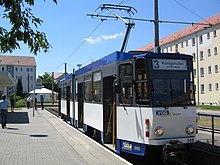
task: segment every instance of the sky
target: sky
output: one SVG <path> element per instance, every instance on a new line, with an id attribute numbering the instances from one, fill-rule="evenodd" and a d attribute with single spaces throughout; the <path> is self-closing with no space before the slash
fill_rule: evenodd
<path id="1" fill-rule="evenodd" d="M 99 18 L 92 18 L 86 15 L 91 14 L 113 15 L 109 11 L 98 8 L 101 4 L 109 4 L 122 5 L 134 7 L 137 11 L 131 16 L 134 18 L 139 18 L 151 20 L 154 19 L 154 0 L 59 0 L 57 5 L 52 2 L 52 0 L 36 0 L 35 4 L 32 8 L 32 11 L 35 16 L 41 18 L 43 22 L 41 26 L 39 26 L 38 30 L 46 33 L 48 40 L 52 46 L 48 53 L 40 52 L 36 56 L 30 53 L 26 45 L 21 44 L 21 49 L 15 50 L 13 53 L 5 55 L 28 56 L 34 56 L 37 64 L 37 75 L 43 75 L 45 72 L 50 73 L 54 72 L 57 73 L 64 72 L 64 63 L 67 63 L 67 71 L 72 73 L 73 67 L 76 71 L 78 69 L 77 64 L 81 64 L 84 66 L 100 58 L 116 51 L 120 51 L 126 30 L 126 25 L 122 20 L 108 19 L 103 21 Z M 176 21 L 199 22 L 205 19 L 213 16 L 220 12 L 220 0 L 158 0 L 159 6 L 159 19 L 162 20 Z M 131 31 L 126 49 L 126 51 L 134 50 L 151 43 L 154 41 L 154 25 L 152 22 L 134 21 L 135 26 Z M 160 39 L 175 32 L 185 28 L 190 25 L 174 24 L 169 24 L 161 23 L 159 26 L 159 31 Z M 129 16 L 127 12 L 114 10 L 113 12 L 122 17 L 128 17 Z"/>

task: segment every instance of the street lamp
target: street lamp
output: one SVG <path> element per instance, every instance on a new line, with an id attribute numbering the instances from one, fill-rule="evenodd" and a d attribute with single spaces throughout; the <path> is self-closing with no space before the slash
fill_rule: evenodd
<path id="1" fill-rule="evenodd" d="M 80 69 L 82 65 L 83 64 L 77 64 L 78 69 Z"/>

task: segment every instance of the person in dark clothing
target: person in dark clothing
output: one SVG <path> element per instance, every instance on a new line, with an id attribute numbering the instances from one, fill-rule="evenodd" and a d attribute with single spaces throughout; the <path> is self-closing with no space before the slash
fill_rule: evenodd
<path id="1" fill-rule="evenodd" d="M 11 109 L 12 113 L 13 111 L 14 113 L 15 101 L 13 94 L 10 98 Z"/>
<path id="2" fill-rule="evenodd" d="M 37 96 L 35 96 L 34 101 L 35 110 L 37 110 Z"/>
<path id="3" fill-rule="evenodd" d="M 44 102 L 44 97 L 41 93 L 40 98 L 40 99 L 42 110 L 44 109 L 44 104 L 43 106 Z"/>

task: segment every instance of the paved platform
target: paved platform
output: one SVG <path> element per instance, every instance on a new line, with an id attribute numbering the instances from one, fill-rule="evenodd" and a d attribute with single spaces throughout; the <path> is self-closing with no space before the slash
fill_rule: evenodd
<path id="1" fill-rule="evenodd" d="M 33 109 L 23 109 L 20 111 L 15 111 L 14 113 L 8 112 L 8 122 L 5 130 L 0 128 L 0 164 L 5 165 L 73 165 L 71 164 L 79 165 L 83 164 L 88 165 L 100 164 L 107 165 L 121 165 L 130 164 L 130 163 L 110 151 L 101 145 L 97 143 L 85 136 L 85 135 L 55 116 L 45 110 L 39 110 L 35 111 L 35 116 L 33 117 Z"/>

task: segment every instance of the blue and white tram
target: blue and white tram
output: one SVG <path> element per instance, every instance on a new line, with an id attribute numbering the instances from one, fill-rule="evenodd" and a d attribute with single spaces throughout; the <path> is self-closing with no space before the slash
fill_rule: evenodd
<path id="1" fill-rule="evenodd" d="M 82 129 L 87 134 L 99 138 L 102 143 L 107 145 L 112 144 L 114 149 L 117 153 L 124 152 L 144 156 L 150 154 L 151 148 L 159 148 L 163 151 L 164 161 L 179 159 L 184 159 L 186 148 L 196 141 L 196 112 L 194 92 L 194 82 L 193 73 L 192 56 L 180 54 L 162 53 L 145 53 L 137 55 L 121 52 L 114 52 L 78 70 L 60 83 L 62 97 L 61 102 L 61 114 L 66 120 L 71 122 L 77 128 Z"/>

